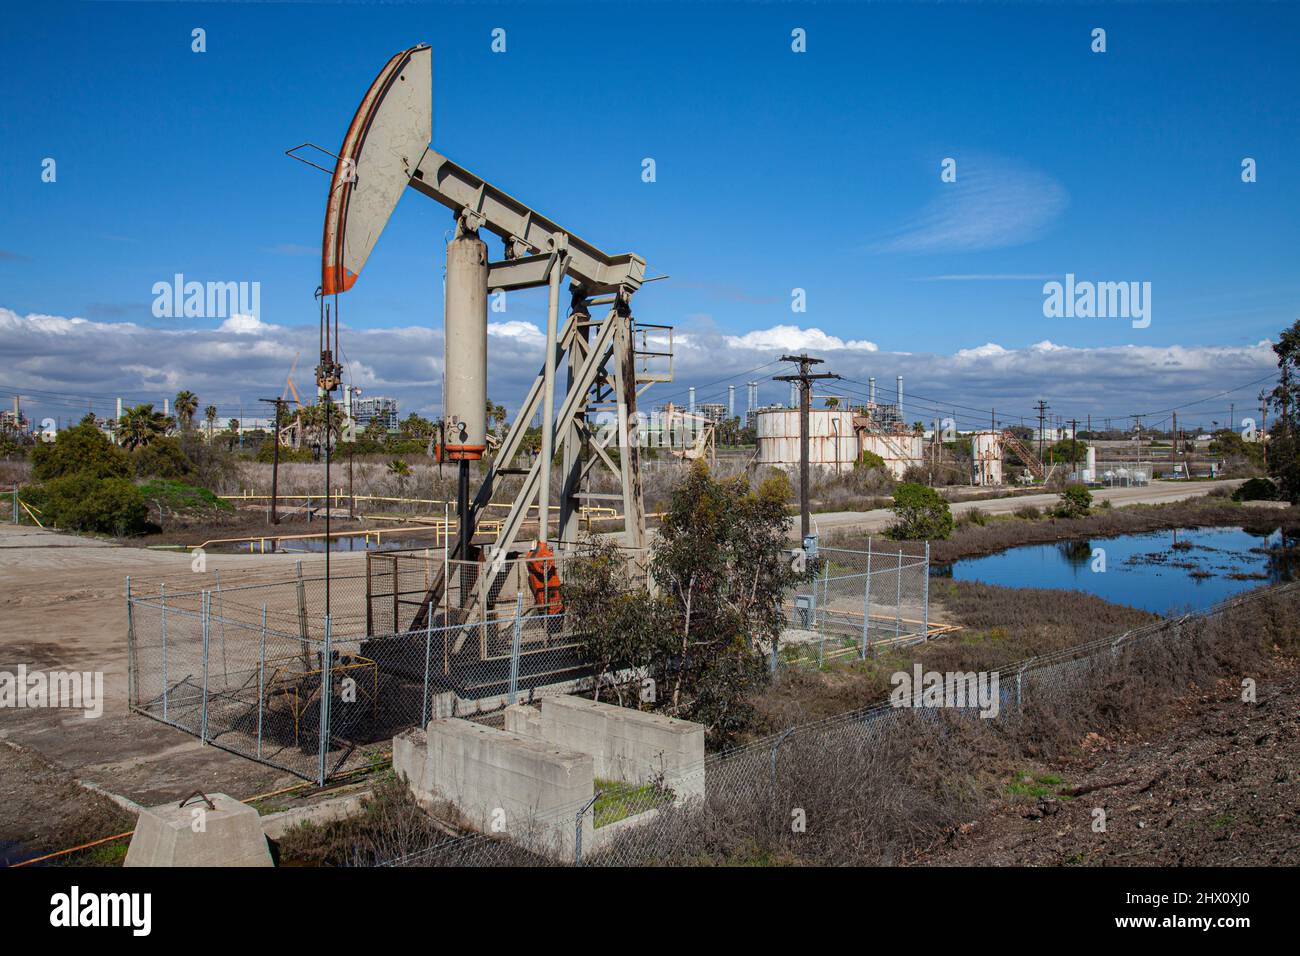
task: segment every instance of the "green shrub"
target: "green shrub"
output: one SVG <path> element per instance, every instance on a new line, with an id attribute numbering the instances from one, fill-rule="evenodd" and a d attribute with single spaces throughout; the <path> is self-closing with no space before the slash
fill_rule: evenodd
<path id="1" fill-rule="evenodd" d="M 1064 488 L 1059 497 L 1059 502 L 1055 510 L 1056 516 L 1064 518 L 1077 518 L 1087 516 L 1091 511 L 1092 495 L 1086 486 L 1081 483 L 1071 483 Z"/>
<path id="2" fill-rule="evenodd" d="M 54 443 L 39 442 L 32 450 L 32 475 L 39 482 L 80 474 L 85 474 L 97 478 L 129 478 L 133 472 L 131 461 L 126 452 L 111 443 L 108 438 L 93 425 L 81 424 L 58 432 Z"/>
<path id="3" fill-rule="evenodd" d="M 122 536 L 143 533 L 149 529 L 147 505 L 139 490 L 127 479 L 116 477 L 99 478 L 87 472 L 52 479 L 32 487 L 25 495 L 28 504 L 39 512 L 43 524 L 63 530 L 93 532 Z"/>
<path id="4" fill-rule="evenodd" d="M 863 450 L 860 457 L 854 464 L 855 469 L 868 470 L 885 467 L 885 460 L 877 454 L 868 450 Z"/>
<path id="5" fill-rule="evenodd" d="M 894 501 L 891 509 L 897 519 L 887 532 L 891 538 L 912 540 L 929 539 L 947 539 L 952 532 L 954 523 L 949 503 L 933 489 L 919 483 L 903 483 L 894 491 Z"/>
<path id="6" fill-rule="evenodd" d="M 174 513 L 197 514 L 214 511 L 234 511 L 233 505 L 207 489 L 183 482 L 171 480 L 153 480 L 145 482 L 138 486 L 140 494 L 147 502 L 155 504 L 161 511 L 169 511 Z"/>
<path id="7" fill-rule="evenodd" d="M 1245 482 L 1234 491 L 1231 496 L 1234 501 L 1273 500 L 1278 499 L 1278 490 L 1274 482 L 1266 478 L 1251 478 Z"/>
<path id="8" fill-rule="evenodd" d="M 178 439 L 170 437 L 161 437 L 137 449 L 132 455 L 136 476 L 142 478 L 154 478 L 172 480 L 189 478 L 195 471 L 194 463 L 187 457 Z"/>

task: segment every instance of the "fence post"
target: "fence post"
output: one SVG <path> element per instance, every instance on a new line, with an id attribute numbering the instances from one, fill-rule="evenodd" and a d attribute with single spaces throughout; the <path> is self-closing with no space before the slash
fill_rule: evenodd
<path id="1" fill-rule="evenodd" d="M 514 705 L 517 700 L 522 631 L 522 594 L 518 593 L 516 603 L 516 611 L 513 626 L 512 646 L 510 668 L 508 699 L 508 705 Z"/>
<path id="2" fill-rule="evenodd" d="M 426 638 L 424 664 L 424 676 L 423 693 L 420 728 L 426 728 L 429 722 L 429 705 L 431 644 L 434 610 L 432 598 L 429 602 L 426 623 Z"/>
<path id="3" fill-rule="evenodd" d="M 260 644 L 259 651 L 258 689 L 257 740 L 257 757 L 262 757 L 265 664 L 266 654 L 267 622 L 267 606 L 265 602 L 262 609 Z"/>
<path id="4" fill-rule="evenodd" d="M 164 721 L 169 720 L 169 697 L 168 674 L 167 639 L 166 594 L 165 582 L 160 585 L 162 661 L 162 677 L 163 717 Z"/>
<path id="5" fill-rule="evenodd" d="M 901 582 L 903 566 L 903 546 L 899 544 L 897 577 L 895 637 L 901 636 L 901 627 L 902 623 L 901 614 Z"/>
<path id="6" fill-rule="evenodd" d="M 324 644 L 321 662 L 321 689 L 319 709 L 319 747 L 318 784 L 323 786 L 326 778 L 326 763 L 330 732 L 330 708 L 332 692 L 332 633 L 331 616 L 326 613 L 324 621 Z"/>
<path id="7" fill-rule="evenodd" d="M 305 592 L 305 584 L 302 571 L 302 562 L 297 560 L 296 565 L 297 582 L 296 588 L 299 635 L 301 652 L 304 664 L 304 670 L 310 670 L 310 659 L 308 645 L 309 630 L 308 632 Z"/>
<path id="8" fill-rule="evenodd" d="M 13 486 L 12 499 L 12 523 L 16 524 L 20 524 L 19 505 L 19 486 L 16 481 Z"/>
<path id="9" fill-rule="evenodd" d="M 922 611 L 923 613 L 923 633 L 926 640 L 928 640 L 929 634 L 929 630 L 928 623 L 929 619 L 928 608 L 928 598 L 930 574 L 929 570 L 930 564 L 930 553 L 931 547 L 928 538 L 925 544 L 925 559 L 922 567 L 923 579 Z"/>
<path id="10" fill-rule="evenodd" d="M 202 594 L 201 600 L 202 660 L 202 702 L 200 724 L 200 737 L 201 743 L 207 744 L 209 666 L 210 603 L 210 592 L 205 590 Z"/>
<path id="11" fill-rule="evenodd" d="M 824 560 L 823 587 L 823 599 L 820 607 L 828 607 L 829 601 L 830 558 L 828 554 Z M 814 619 L 813 624 L 816 628 L 819 606 L 815 604 L 814 609 Z M 823 612 L 823 627 L 825 624 L 825 620 L 826 616 Z"/>
<path id="12" fill-rule="evenodd" d="M 136 645 L 134 625 L 133 604 L 130 574 L 126 578 L 126 596 L 128 619 L 128 629 L 127 633 L 128 647 L 128 710 L 134 709 L 138 702 L 138 683 Z"/>
<path id="13" fill-rule="evenodd" d="M 870 608 L 871 570 L 871 540 L 869 536 L 867 544 L 868 548 L 864 592 L 864 616 L 862 632 L 862 639 L 861 658 L 865 659 L 869 646 L 869 620 Z"/>
<path id="14" fill-rule="evenodd" d="M 575 823 L 575 866 L 582 866 L 582 823 L 587 812 L 592 808 L 603 792 L 598 790 L 593 796 L 582 808 L 577 811 Z"/>
<path id="15" fill-rule="evenodd" d="M 221 650 L 223 661 L 223 681 L 227 684 L 229 683 L 224 626 L 223 604 L 221 594 L 221 584 L 219 569 L 214 571 L 216 583 L 217 607 L 220 634 Z"/>

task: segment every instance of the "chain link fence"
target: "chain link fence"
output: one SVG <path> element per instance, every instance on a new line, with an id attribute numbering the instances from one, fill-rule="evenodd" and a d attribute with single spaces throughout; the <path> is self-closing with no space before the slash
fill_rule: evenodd
<path id="1" fill-rule="evenodd" d="M 300 562 L 291 580 L 224 586 L 218 571 L 207 588 L 133 591 L 128 580 L 131 708 L 189 732 L 206 742 L 318 782 L 381 758 L 396 733 L 446 715 L 493 722 L 505 706 L 546 693 L 566 693 L 589 686 L 593 675 L 581 653 L 582 639 L 566 625 L 562 583 L 574 558 L 524 557 L 492 563 L 448 560 L 436 550 L 367 552 L 364 573 L 306 576 Z M 924 640 L 928 632 L 928 548 L 912 553 L 896 545 L 880 548 L 869 541 L 867 550 L 822 549 L 813 560 L 814 576 L 788 598 L 788 626 L 773 647 L 763 648 L 774 674 L 781 667 L 826 666 L 866 655 L 872 646 Z M 644 575 L 644 562 L 631 562 L 632 573 Z"/>
<path id="2" fill-rule="evenodd" d="M 651 774 L 645 784 L 619 784 L 598 780 L 593 798 L 526 821 L 509 833 L 469 835 L 438 840 L 424 847 L 410 848 L 383 865 L 408 866 L 699 865 L 711 826 L 725 826 L 741 813 L 761 817 L 760 824 L 789 828 L 791 811 L 805 796 L 795 781 L 813 765 L 817 774 L 835 774 L 837 766 L 884 747 L 892 736 L 916 730 L 916 720 L 925 721 L 936 733 L 939 711 L 881 704 L 798 726 L 740 748 L 711 755 L 666 790 Z M 1187 655 L 1195 652 L 1186 644 L 1204 625 L 1218 623 L 1227 611 L 1256 600 L 1300 594 L 1300 581 L 1242 595 L 1204 610 L 1008 665 L 999 669 L 998 698 L 1000 715 L 1018 715 L 1034 701 L 1046 702 L 1097 687 L 1128 672 L 1135 654 Z M 958 712 L 976 720 L 979 708 L 972 706 Z"/>
<path id="3" fill-rule="evenodd" d="M 782 666 L 823 666 L 866 657 L 873 646 L 908 644 L 926 640 L 930 634 L 929 605 L 929 543 L 880 542 L 869 537 L 865 550 L 821 547 L 807 561 L 812 573 L 809 580 L 794 590 L 785 606 L 787 626 L 777 648 L 769 648 L 770 669 L 773 674 Z"/>
<path id="4" fill-rule="evenodd" d="M 368 553 L 365 574 L 305 577 L 300 563 L 292 580 L 224 587 L 217 572 L 209 589 L 140 591 L 127 580 L 130 708 L 199 736 L 203 741 L 317 782 L 373 762 L 388 751 L 395 733 L 446 715 L 493 721 L 507 705 L 546 693 L 566 693 L 589 685 L 592 673 L 580 654 L 581 640 L 566 627 L 560 575 L 563 562 L 547 557 L 521 558 L 492 565 L 443 560 L 437 552 Z"/>

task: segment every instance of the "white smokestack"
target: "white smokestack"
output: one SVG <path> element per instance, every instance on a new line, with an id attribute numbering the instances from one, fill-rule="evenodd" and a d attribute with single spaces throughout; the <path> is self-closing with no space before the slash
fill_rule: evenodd
<path id="1" fill-rule="evenodd" d="M 903 376 L 899 375 L 897 377 L 897 403 L 900 416 L 902 415 L 903 401 Z"/>
<path id="2" fill-rule="evenodd" d="M 735 418 L 735 385 L 728 385 L 728 419 Z"/>
<path id="3" fill-rule="evenodd" d="M 695 396 L 696 391 L 694 387 L 689 387 L 688 392 L 688 410 L 692 413 L 694 413 L 696 405 Z"/>
<path id="4" fill-rule="evenodd" d="M 874 376 L 869 378 L 869 402 L 874 405 L 876 401 L 876 380 Z"/>

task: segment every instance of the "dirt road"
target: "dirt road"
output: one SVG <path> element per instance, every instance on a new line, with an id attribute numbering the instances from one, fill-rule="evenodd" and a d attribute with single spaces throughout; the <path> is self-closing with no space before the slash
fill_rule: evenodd
<path id="1" fill-rule="evenodd" d="M 21 663 L 29 669 L 103 672 L 105 702 L 102 717 L 86 718 L 79 710 L 21 708 L 0 710 L 0 750 L 0 779 L 25 780 L 24 800 L 0 800 L 0 846 L 10 841 L 31 848 L 58 840 L 62 833 L 31 819 L 32 806 L 59 807 L 42 816 L 76 819 L 77 788 L 66 786 L 68 779 L 90 783 L 147 806 L 182 798 L 196 789 L 215 790 L 243 798 L 294 783 L 297 779 L 199 742 L 185 733 L 142 716 L 127 713 L 126 578 L 130 574 L 134 588 L 154 591 L 162 581 L 175 589 L 213 588 L 218 569 L 224 586 L 291 576 L 300 557 L 309 576 L 324 564 L 322 555 L 207 555 L 204 573 L 193 572 L 189 554 L 119 547 L 108 543 L 18 526 L 0 525 L 0 670 L 14 674 Z M 360 553 L 334 555 L 335 568 L 360 567 Z M 35 754 L 51 772 L 38 775 L 28 769 Z"/>
<path id="2" fill-rule="evenodd" d="M 1115 508 L 1139 504 L 1156 504 L 1180 501 L 1206 495 L 1216 487 L 1235 488 L 1242 481 L 1232 479 L 1212 482 L 1192 482 L 1154 481 L 1143 487 L 1110 488 L 1093 490 L 1094 501 L 1109 500 Z M 837 531 L 882 531 L 893 522 L 893 514 L 887 508 L 861 512 L 849 511 L 816 513 L 811 516 L 813 532 L 823 535 Z M 1054 492 L 953 503 L 951 507 L 954 518 L 974 508 L 991 515 L 1010 514 L 1023 507 L 1031 506 L 1043 509 L 1055 506 L 1060 498 Z M 798 538 L 797 521 L 791 536 Z"/>

